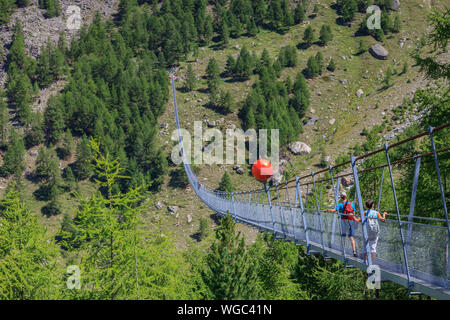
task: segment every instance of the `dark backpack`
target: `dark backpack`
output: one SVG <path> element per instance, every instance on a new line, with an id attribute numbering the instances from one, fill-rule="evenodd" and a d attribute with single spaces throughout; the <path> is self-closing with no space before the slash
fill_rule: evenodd
<path id="1" fill-rule="evenodd" d="M 342 219 L 346 219 L 353 220 L 353 217 L 350 217 L 354 214 L 354 210 L 352 204 L 351 206 L 351 202 L 347 201 L 348 202 L 343 202 L 343 214 Z"/>

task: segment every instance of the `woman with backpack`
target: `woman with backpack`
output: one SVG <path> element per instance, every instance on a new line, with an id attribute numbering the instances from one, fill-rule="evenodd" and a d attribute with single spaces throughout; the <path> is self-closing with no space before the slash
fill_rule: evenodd
<path id="1" fill-rule="evenodd" d="M 374 209 L 374 203 L 371 199 L 365 202 L 366 209 L 365 214 L 367 224 L 368 242 L 369 249 L 371 256 L 372 264 L 376 257 L 376 250 L 379 234 L 379 227 L 378 220 L 386 222 L 385 218 L 387 213 L 384 211 L 382 215 Z M 364 259 L 367 260 L 366 248 L 363 248 Z"/>

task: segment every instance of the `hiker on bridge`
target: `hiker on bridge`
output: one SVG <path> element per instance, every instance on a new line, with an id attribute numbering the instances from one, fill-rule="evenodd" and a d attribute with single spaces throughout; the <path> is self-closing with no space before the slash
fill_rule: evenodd
<path id="1" fill-rule="evenodd" d="M 326 211 L 331 212 L 339 212 L 341 219 L 340 221 L 342 230 L 342 236 L 344 237 L 348 234 L 352 247 L 354 257 L 357 257 L 356 246 L 354 238 L 354 231 L 355 227 L 354 223 L 360 221 L 360 219 L 354 215 L 356 210 L 355 205 L 353 202 L 348 201 L 346 193 L 342 192 L 340 195 L 342 202 L 337 205 L 335 209 L 330 209 Z"/>
<path id="2" fill-rule="evenodd" d="M 366 208 L 365 215 L 367 223 L 368 242 L 369 250 L 371 256 L 372 264 L 376 257 L 376 250 L 379 234 L 379 227 L 378 220 L 381 220 L 382 222 L 386 222 L 385 218 L 387 214 L 385 211 L 382 215 L 374 209 L 374 203 L 372 200 L 368 200 L 365 204 Z M 364 259 L 367 260 L 367 252 L 366 248 L 363 248 Z"/>

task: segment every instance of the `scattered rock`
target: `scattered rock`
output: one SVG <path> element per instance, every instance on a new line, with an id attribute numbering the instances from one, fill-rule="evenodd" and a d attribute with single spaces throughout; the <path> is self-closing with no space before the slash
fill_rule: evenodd
<path id="1" fill-rule="evenodd" d="M 398 0 L 394 0 L 392 8 L 394 10 L 398 10 L 398 9 L 400 5 L 400 1 Z"/>
<path id="2" fill-rule="evenodd" d="M 341 84 L 345 84 L 349 81 L 347 79 L 343 79 L 341 80 L 340 81 Z"/>
<path id="3" fill-rule="evenodd" d="M 244 174 L 244 170 L 240 167 L 236 170 L 236 174 L 237 173 L 241 175 Z"/>
<path id="4" fill-rule="evenodd" d="M 318 117 L 314 116 L 310 117 L 305 125 L 307 126 L 311 126 L 315 124 L 316 121 L 318 121 Z"/>
<path id="5" fill-rule="evenodd" d="M 213 127 L 217 126 L 216 125 L 216 121 L 207 121 L 207 126 L 212 128 Z"/>
<path id="6" fill-rule="evenodd" d="M 388 52 L 384 47 L 379 44 L 375 44 L 370 47 L 369 52 L 376 58 L 382 60 L 386 60 L 388 56 Z"/>
<path id="7" fill-rule="evenodd" d="M 352 185 L 352 182 L 350 178 L 348 177 L 343 177 L 341 180 L 341 182 L 344 187 L 348 187 L 348 186 Z"/>
<path id="8" fill-rule="evenodd" d="M 283 180 L 283 176 L 280 172 L 276 172 L 278 173 L 273 174 L 269 180 L 272 184 L 276 185 L 280 184 Z"/>
<path id="9" fill-rule="evenodd" d="M 356 95 L 358 98 L 362 96 L 364 93 L 362 89 L 359 89 L 356 93 Z"/>
<path id="10" fill-rule="evenodd" d="M 306 144 L 302 142 L 298 141 L 294 142 L 289 145 L 289 149 L 293 154 L 298 155 L 306 155 L 310 153 L 311 152 L 311 148 Z"/>
<path id="11" fill-rule="evenodd" d="M 160 126 L 160 128 L 165 129 L 169 128 L 168 127 L 168 123 L 162 123 Z"/>
<path id="12" fill-rule="evenodd" d="M 163 204 L 159 201 L 158 201 L 155 206 L 158 210 L 162 208 L 163 206 Z"/>
<path id="13" fill-rule="evenodd" d="M 329 120 L 329 124 L 331 125 L 335 125 L 333 124 L 337 121 L 335 120 L 337 119 L 333 118 Z"/>
<path id="14" fill-rule="evenodd" d="M 168 206 L 168 211 L 172 214 L 174 214 L 178 211 L 179 207 L 177 206 Z"/>
<path id="15" fill-rule="evenodd" d="M 313 115 L 315 112 L 315 111 L 312 107 L 310 111 Z"/>
<path id="16" fill-rule="evenodd" d="M 192 217 L 189 213 L 187 216 L 187 222 L 190 223 L 192 222 Z"/>

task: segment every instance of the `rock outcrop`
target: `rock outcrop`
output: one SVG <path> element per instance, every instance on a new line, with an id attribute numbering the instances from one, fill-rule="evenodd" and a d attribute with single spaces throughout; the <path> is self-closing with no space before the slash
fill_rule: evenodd
<path id="1" fill-rule="evenodd" d="M 386 60 L 388 56 L 388 52 L 384 47 L 379 44 L 375 44 L 370 47 L 369 52 L 376 58 L 382 60 Z"/>

